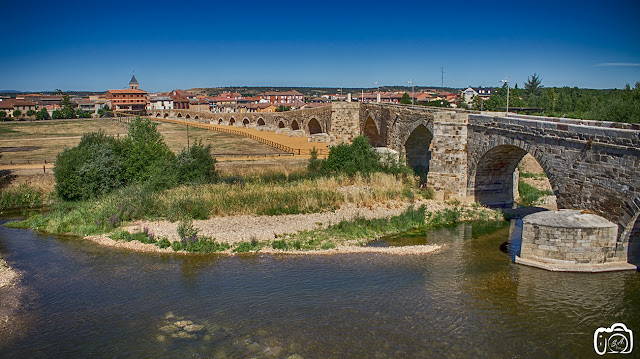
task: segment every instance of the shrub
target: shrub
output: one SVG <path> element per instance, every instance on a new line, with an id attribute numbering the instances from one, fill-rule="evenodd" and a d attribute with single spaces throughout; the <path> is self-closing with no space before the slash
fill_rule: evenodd
<path id="1" fill-rule="evenodd" d="M 211 154 L 211 145 L 202 145 L 201 141 L 197 140 L 193 145 L 186 150 L 184 149 L 176 156 L 176 165 L 178 180 L 181 183 L 212 183 L 216 178 L 215 165 L 216 161 Z"/>
<path id="2" fill-rule="evenodd" d="M 177 227 L 177 231 L 179 238 L 184 241 L 196 241 L 198 234 L 198 229 L 193 226 L 193 221 L 190 219 L 184 219 L 179 222 Z"/>
<path id="3" fill-rule="evenodd" d="M 171 246 L 171 244 L 167 238 L 164 237 L 159 240 L 158 241 L 156 244 L 159 248 L 163 248 L 163 249 Z"/>
<path id="4" fill-rule="evenodd" d="M 123 173 L 124 167 L 121 155 L 121 147 L 118 140 L 101 132 L 97 132 L 84 135 L 79 144 L 75 147 L 64 150 L 58 154 L 54 171 L 54 176 L 56 180 L 56 191 L 60 197 L 66 200 L 75 200 L 93 198 L 103 195 L 120 186 L 124 183 Z"/>

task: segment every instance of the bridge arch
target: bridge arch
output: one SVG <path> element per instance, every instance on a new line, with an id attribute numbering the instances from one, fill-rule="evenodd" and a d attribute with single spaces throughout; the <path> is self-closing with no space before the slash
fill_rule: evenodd
<path id="1" fill-rule="evenodd" d="M 368 116 L 364 124 L 362 132 L 369 141 L 370 145 L 374 147 L 384 147 L 385 145 L 384 140 L 383 140 L 377 125 L 371 116 Z"/>
<path id="2" fill-rule="evenodd" d="M 257 125 L 260 126 L 265 126 L 266 124 L 263 118 L 259 118 L 257 122 Z"/>
<path id="3" fill-rule="evenodd" d="M 169 112 L 165 113 L 163 117 L 166 118 L 170 117 L 169 116 L 169 113 L 167 113 Z"/>
<path id="4" fill-rule="evenodd" d="M 319 122 L 316 118 L 312 118 L 308 123 L 307 128 L 308 126 L 308 133 L 311 134 L 323 133 L 323 130 L 320 123 Z"/>
<path id="5" fill-rule="evenodd" d="M 246 117 L 245 117 L 242 122 L 243 126 L 247 126 L 250 122 L 248 118 Z"/>
<path id="6" fill-rule="evenodd" d="M 635 265 L 640 267 L 640 212 L 635 214 L 635 219 L 631 221 L 630 227 L 628 235 L 624 234 L 623 236 L 623 242 L 628 240 L 627 262 Z M 640 199 L 636 199 L 636 201 L 640 202 Z M 625 236 L 628 238 L 624 238 Z"/>
<path id="7" fill-rule="evenodd" d="M 484 152 L 475 165 L 469 179 L 468 191 L 474 195 L 476 202 L 491 207 L 498 207 L 509 208 L 513 207 L 517 188 L 514 184 L 514 173 L 518 165 L 529 152 L 541 166 L 548 177 L 550 183 L 555 192 L 554 180 L 552 175 L 546 167 L 545 169 L 543 159 L 536 156 L 539 152 L 533 151 L 529 148 L 524 148 L 511 144 L 501 144 L 491 148 Z"/>
<path id="8" fill-rule="evenodd" d="M 199 116 L 197 115 L 195 115 L 194 119 L 199 119 Z"/>
<path id="9" fill-rule="evenodd" d="M 297 120 L 294 119 L 291 123 L 291 129 L 294 130 L 299 130 L 300 128 L 300 127 Z"/>
<path id="10" fill-rule="evenodd" d="M 156 113 L 156 117 L 159 118 L 161 117 L 161 114 L 160 113 Z"/>
<path id="11" fill-rule="evenodd" d="M 223 121 L 223 118 L 219 118 L 218 120 L 218 124 L 221 125 Z"/>
<path id="12" fill-rule="evenodd" d="M 185 118 L 188 119 L 192 118 L 191 117 L 190 114 L 186 114 Z"/>
<path id="13" fill-rule="evenodd" d="M 229 121 L 229 125 L 233 126 L 234 125 L 236 121 L 235 118 L 231 117 Z"/>
<path id="14" fill-rule="evenodd" d="M 414 169 L 424 182 L 429 171 L 431 156 L 431 151 L 430 149 L 433 136 L 432 132 L 423 124 L 418 124 L 410 133 L 404 144 L 404 148 L 407 165 Z"/>
<path id="15" fill-rule="evenodd" d="M 180 118 L 182 117 L 182 114 L 179 112 L 178 111 L 177 117 Z"/>
<path id="16" fill-rule="evenodd" d="M 278 124 L 278 128 L 285 128 L 286 126 L 284 122 L 285 121 L 281 119 Z"/>

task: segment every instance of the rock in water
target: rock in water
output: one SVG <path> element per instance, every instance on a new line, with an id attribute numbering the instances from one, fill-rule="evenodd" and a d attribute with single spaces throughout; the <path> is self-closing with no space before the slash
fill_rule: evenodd
<path id="1" fill-rule="evenodd" d="M 171 325 L 162 326 L 164 327 L 159 328 L 159 330 L 165 333 L 172 333 L 177 331 L 178 329 L 178 327 L 170 324 Z"/>
<path id="2" fill-rule="evenodd" d="M 188 332 L 192 333 L 195 332 L 199 332 L 203 330 L 204 328 L 204 326 L 203 325 L 195 324 L 191 324 L 189 325 L 185 325 L 183 329 Z"/>
<path id="3" fill-rule="evenodd" d="M 176 321 L 174 324 L 178 327 L 182 328 L 189 325 L 193 324 L 193 322 L 188 320 L 182 320 L 180 321 Z"/>

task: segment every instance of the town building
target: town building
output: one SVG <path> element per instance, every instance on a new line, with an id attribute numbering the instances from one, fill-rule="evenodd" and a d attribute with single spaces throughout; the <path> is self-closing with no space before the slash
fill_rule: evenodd
<path id="1" fill-rule="evenodd" d="M 139 84 L 134 74 L 127 89 L 107 90 L 106 99 L 111 102 L 113 112 L 114 111 L 143 111 L 146 109 L 147 101 L 147 92 L 139 89 Z"/>
<path id="2" fill-rule="evenodd" d="M 461 92 L 461 100 L 467 103 L 467 104 L 471 104 L 475 96 L 479 96 L 483 100 L 487 100 L 491 95 L 493 93 L 497 90 L 496 88 L 484 87 L 469 87 Z"/>
<path id="3" fill-rule="evenodd" d="M 291 91 L 283 92 L 271 91 L 262 93 L 258 95 L 262 101 L 265 101 L 269 103 L 275 104 L 279 104 L 297 102 L 304 102 L 304 95 L 296 90 L 289 90 Z"/>

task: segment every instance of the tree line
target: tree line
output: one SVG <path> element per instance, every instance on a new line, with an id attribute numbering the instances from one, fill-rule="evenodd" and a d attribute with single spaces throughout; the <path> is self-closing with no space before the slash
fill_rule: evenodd
<path id="1" fill-rule="evenodd" d="M 554 87 L 548 88 L 543 86 L 540 76 L 535 73 L 527 79 L 522 90 L 517 84 L 509 90 L 509 108 L 527 108 L 529 113 L 538 115 L 608 121 L 634 123 L 640 123 L 640 81 L 632 88 L 628 83 L 624 89 L 609 89 L 605 90 L 593 89 L 583 89 L 576 87 Z M 482 101 L 479 96 L 474 97 L 470 108 L 476 110 L 500 111 L 506 109 L 507 89 L 508 84 L 505 84 L 491 95 L 489 99 Z"/>

